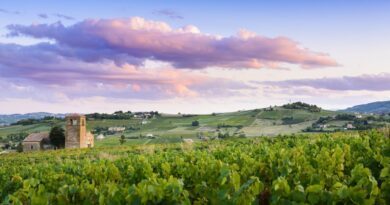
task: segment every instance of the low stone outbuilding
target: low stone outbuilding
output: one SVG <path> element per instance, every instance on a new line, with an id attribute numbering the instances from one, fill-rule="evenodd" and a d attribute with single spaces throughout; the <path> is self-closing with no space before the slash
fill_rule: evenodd
<path id="1" fill-rule="evenodd" d="M 22 141 L 23 151 L 31 151 L 42 150 L 46 148 L 45 145 L 48 145 L 50 140 L 49 137 L 49 133 L 47 132 L 43 132 L 39 133 L 33 133 L 29 135 Z"/>

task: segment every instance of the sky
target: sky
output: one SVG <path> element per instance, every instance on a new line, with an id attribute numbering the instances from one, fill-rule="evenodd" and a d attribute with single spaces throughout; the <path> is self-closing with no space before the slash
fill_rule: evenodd
<path id="1" fill-rule="evenodd" d="M 61 1 L 46 0 L 24 1 L 19 0 L 7 1 L 0 0 L 0 113 L 6 114 L 44 111 L 56 113 L 78 113 L 126 111 L 158 111 L 168 113 L 202 113 L 225 112 L 258 108 L 298 101 L 315 104 L 327 109 L 340 109 L 368 102 L 390 100 L 390 11 L 390 1 L 347 0 L 311 1 L 184 1 L 77 1 L 73 0 Z"/>

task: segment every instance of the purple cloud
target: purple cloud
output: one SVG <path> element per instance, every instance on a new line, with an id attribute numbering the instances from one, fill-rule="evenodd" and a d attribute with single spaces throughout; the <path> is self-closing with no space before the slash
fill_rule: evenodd
<path id="1" fill-rule="evenodd" d="M 48 17 L 48 15 L 43 13 L 42 14 L 38 14 L 38 17 L 45 19 L 49 18 Z"/>
<path id="2" fill-rule="evenodd" d="M 199 29 L 191 25 L 177 29 L 173 29 L 167 24 L 163 22 L 149 21 L 139 17 L 128 19 L 92 20 L 86 20 L 70 26 L 65 26 L 61 23 L 32 25 L 28 26 L 20 25 L 10 25 L 6 27 L 10 30 L 9 36 L 27 35 L 36 38 L 47 38 L 56 40 L 58 47 L 66 47 L 67 53 L 82 53 L 86 55 L 80 58 L 87 61 L 106 59 L 111 60 L 119 65 L 125 62 L 134 65 L 138 65 L 146 60 L 162 61 L 170 63 L 176 68 L 200 69 L 210 67 L 241 68 L 251 68 L 276 67 L 280 64 L 297 64 L 304 68 L 331 66 L 337 66 L 336 62 L 327 55 L 323 53 L 314 52 L 304 48 L 299 44 L 285 37 L 267 38 L 242 29 L 236 36 L 224 37 L 200 33 Z"/>
<path id="3" fill-rule="evenodd" d="M 331 78 L 309 79 L 288 80 L 282 81 L 272 81 L 254 82 L 260 84 L 281 87 L 310 87 L 318 89 L 323 89 L 341 91 L 348 90 L 355 91 L 359 90 L 380 91 L 390 91 L 390 73 L 381 73 L 383 74 L 371 75 L 347 76 L 336 78 Z"/>
<path id="4" fill-rule="evenodd" d="M 157 10 L 152 13 L 159 15 L 166 16 L 172 19 L 183 19 L 184 17 L 177 12 L 171 9 L 159 9 L 161 10 Z"/>
<path id="5" fill-rule="evenodd" d="M 244 83 L 192 73 L 192 71 L 187 71 L 168 68 L 161 68 L 157 70 L 135 67 L 128 64 L 122 66 L 118 66 L 112 63 L 112 61 L 88 62 L 82 61 L 70 54 L 62 55 L 58 55 L 55 45 L 44 43 L 30 46 L 22 46 L 14 44 L 0 44 L 0 82 L 4 87 L 13 86 L 16 90 L 6 96 L 29 96 L 35 94 L 42 97 L 40 91 L 45 90 L 45 93 L 60 93 L 69 98 L 90 97 L 98 96 L 116 98 L 155 99 L 178 97 L 221 96 L 226 96 L 237 94 L 241 90 L 254 89 Z M 42 95 L 46 97 L 51 95 Z"/>

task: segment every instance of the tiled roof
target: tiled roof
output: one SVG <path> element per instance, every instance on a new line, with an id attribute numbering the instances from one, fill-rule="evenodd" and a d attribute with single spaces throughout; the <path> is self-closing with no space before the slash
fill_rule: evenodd
<path id="1" fill-rule="evenodd" d="M 33 133 L 27 136 L 23 141 L 24 142 L 39 142 L 43 140 L 45 138 L 49 138 L 49 133 L 47 132 L 41 132 L 39 133 Z"/>

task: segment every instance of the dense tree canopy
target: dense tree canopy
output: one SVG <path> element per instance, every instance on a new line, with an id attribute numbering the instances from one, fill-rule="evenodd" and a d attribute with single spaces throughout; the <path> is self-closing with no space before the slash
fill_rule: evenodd
<path id="1" fill-rule="evenodd" d="M 58 126 L 53 126 L 51 130 L 49 136 L 51 143 L 58 148 L 64 148 L 65 146 L 65 136 L 64 129 L 62 127 Z"/>

